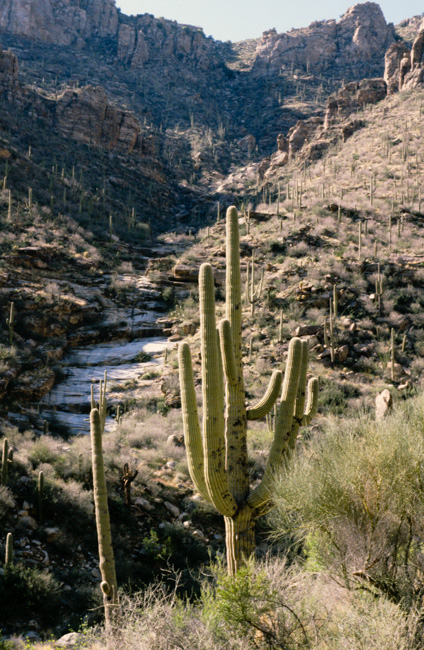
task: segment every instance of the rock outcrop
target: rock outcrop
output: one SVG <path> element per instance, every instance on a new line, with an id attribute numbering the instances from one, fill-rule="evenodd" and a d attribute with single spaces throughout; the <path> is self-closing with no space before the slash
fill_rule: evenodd
<path id="1" fill-rule="evenodd" d="M 346 117 L 356 110 L 361 109 L 367 104 L 374 104 L 384 99 L 387 93 L 387 85 L 385 80 L 381 78 L 368 79 L 358 82 L 351 82 L 344 85 L 338 93 L 330 96 L 328 100 L 324 123 L 324 128 L 327 129 L 331 126 L 335 119 Z"/>
<path id="2" fill-rule="evenodd" d="M 145 14 L 131 18 L 126 18 L 126 23 L 120 23 L 117 40 L 117 58 L 124 63 L 129 63 L 134 69 L 141 68 L 148 62 L 166 62 L 169 66 L 170 62 L 184 60 L 193 64 L 201 69 L 206 70 L 218 64 L 218 60 L 213 40 L 207 39 L 201 29 L 195 27 L 180 25 L 173 21 L 158 19 L 149 14 Z"/>
<path id="3" fill-rule="evenodd" d="M 405 56 L 409 61 L 409 50 L 404 42 L 400 41 L 392 44 L 387 51 L 385 57 L 385 67 L 384 78 L 386 82 L 388 94 L 393 94 L 399 90 L 400 82 L 400 75 L 401 63 Z"/>
<path id="4" fill-rule="evenodd" d="M 371 1 L 351 7 L 338 22 L 334 20 L 318 21 L 303 29 L 294 29 L 286 33 L 278 34 L 275 29 L 265 32 L 258 46 L 254 68 L 255 74 L 276 74 L 282 69 L 298 68 L 309 70 L 313 73 L 319 73 L 331 70 L 335 76 L 356 78 L 383 73 L 385 51 L 395 40 L 394 26 L 387 24 L 379 6 Z"/>
<path id="5" fill-rule="evenodd" d="M 407 89 L 413 89 L 424 85 L 424 26 L 422 26 L 412 45 L 411 52 L 403 42 L 393 44 L 386 53 L 385 60 L 385 71 L 384 75 L 388 88 L 388 93 L 392 94 L 400 90 Z"/>
<path id="6" fill-rule="evenodd" d="M 10 33 L 46 42 L 66 45 L 80 39 L 85 39 L 96 35 L 105 38 L 115 36 L 118 30 L 118 13 L 114 0 L 92 0 L 88 1 L 72 0 L 55 0 L 3 0 L 0 12 L 0 29 Z"/>
<path id="7" fill-rule="evenodd" d="M 3 0 L 0 7 L 0 30 L 18 36 L 22 36 L 38 41 L 62 45 L 81 44 L 91 38 L 111 39 L 112 48 L 118 60 L 135 68 L 139 68 L 151 60 L 166 61 L 168 65 L 173 60 L 186 59 L 205 70 L 219 62 L 213 40 L 207 39 L 200 28 L 182 25 L 147 14 L 132 17 L 119 15 L 114 0 L 33 0 Z"/>
<path id="8" fill-rule="evenodd" d="M 0 49 L 0 90 L 5 91 L 12 90 L 17 85 L 18 71 L 18 61 L 16 56 L 11 52 Z"/>
<path id="9" fill-rule="evenodd" d="M 139 122 L 132 113 L 109 104 L 106 93 L 102 87 L 87 86 L 81 89 L 68 89 L 59 99 L 54 109 L 55 121 L 58 128 L 65 136 L 85 144 L 98 145 L 110 150 L 118 149 L 130 154 L 136 147 L 141 130 Z"/>

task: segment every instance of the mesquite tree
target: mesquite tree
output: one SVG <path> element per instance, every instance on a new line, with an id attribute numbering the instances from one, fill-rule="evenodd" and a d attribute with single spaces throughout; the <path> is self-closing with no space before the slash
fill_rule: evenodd
<path id="1" fill-rule="evenodd" d="M 272 508 L 272 484 L 274 474 L 287 460 L 294 447 L 299 427 L 310 421 L 317 409 L 318 382 L 316 378 L 309 380 L 307 402 L 305 410 L 308 343 L 296 337 L 290 341 L 284 381 L 280 369 L 273 372 L 268 389 L 260 402 L 252 407 L 247 407 L 242 368 L 242 314 L 238 214 L 236 208 L 232 207 L 227 210 L 226 275 L 226 318 L 216 325 L 213 271 L 209 264 L 202 264 L 199 275 L 203 410 L 203 432 L 199 422 L 190 350 L 187 343 L 181 343 L 179 350 L 180 380 L 184 429 L 190 475 L 199 493 L 214 506 L 225 518 L 228 573 L 234 573 L 255 550 L 255 519 Z M 275 424 L 274 437 L 263 479 L 255 489 L 250 489 L 247 447 L 247 421 L 261 419 L 272 409 L 282 388 Z"/>

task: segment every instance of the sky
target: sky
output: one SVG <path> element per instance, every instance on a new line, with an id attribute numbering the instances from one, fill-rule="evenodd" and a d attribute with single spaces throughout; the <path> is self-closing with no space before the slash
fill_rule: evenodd
<path id="1" fill-rule="evenodd" d="M 175 20 L 181 23 L 202 27 L 206 35 L 222 41 L 236 41 L 260 37 L 263 31 L 275 27 L 279 33 L 287 31 L 292 28 L 307 27 L 313 20 L 337 19 L 351 6 L 358 3 L 353 0 L 327 0 L 321 1 L 311 0 L 139 0 L 116 0 L 117 6 L 127 15 L 149 13 L 155 16 Z M 379 3 L 387 22 L 399 23 L 402 19 L 422 14 L 424 10 L 423 0 L 380 0 Z"/>

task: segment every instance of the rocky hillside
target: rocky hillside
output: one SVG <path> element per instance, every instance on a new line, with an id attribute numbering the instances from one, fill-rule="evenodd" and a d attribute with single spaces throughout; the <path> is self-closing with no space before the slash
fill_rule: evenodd
<path id="1" fill-rule="evenodd" d="M 164 154 L 181 169 L 180 179 L 208 185 L 211 172 L 226 174 L 232 164 L 238 164 L 247 156 L 257 158 L 270 153 L 278 133 L 287 131 L 298 119 L 314 115 L 330 93 L 336 90 L 342 80 L 359 80 L 365 77 L 383 76 L 385 50 L 399 38 L 393 26 L 387 24 L 378 5 L 370 2 L 354 6 L 338 21 L 324 21 L 280 35 L 273 30 L 264 33 L 262 38 L 244 45 L 218 42 L 206 37 L 201 29 L 154 17 L 148 14 L 128 17 L 118 12 L 112 0 L 97 0 L 93 3 L 37 0 L 29 5 L 19 0 L 7 0 L 0 15 L 0 36 L 3 46 L 10 46 L 24 64 L 21 75 L 24 82 L 40 86 L 55 92 L 63 87 L 87 84 L 103 86 L 113 102 L 132 111 L 141 123 L 152 124 L 165 134 Z"/>
<path id="2" fill-rule="evenodd" d="M 108 383 L 110 427 L 104 439 L 119 584 L 137 590 L 159 572 L 169 576 L 169 565 L 182 572 L 181 594 L 197 593 L 191 574 L 208 556 L 221 557 L 224 544 L 222 522 L 195 492 L 186 468 L 174 342 L 187 338 L 192 346 L 196 388 L 200 387 L 199 324 L 197 280 L 199 265 L 207 259 L 215 269 L 217 311 L 221 313 L 225 262 L 223 211 L 231 201 L 239 207 L 243 282 L 243 360 L 248 399 L 258 399 L 273 367 L 285 364 L 289 339 L 294 333 L 309 341 L 311 372 L 321 378 L 318 418 L 302 435 L 304 441 L 323 438 L 326 415 L 347 417 L 363 410 L 371 420 L 385 417 L 393 406 L 422 389 L 424 338 L 422 282 L 424 275 L 423 182 L 424 31 L 421 16 L 388 26 L 378 5 L 368 2 L 352 7 L 337 21 L 324 21 L 280 35 L 272 29 L 256 40 L 231 45 L 206 38 L 201 29 L 147 15 L 122 16 L 112 0 L 5 0 L 0 7 L 0 423 L 13 451 L 7 483 L 0 488 L 0 523 L 15 535 L 17 593 L 8 599 L 7 576 L 0 567 L 2 627 L 8 633 L 28 631 L 34 639 L 63 633 L 90 609 L 89 622 L 96 620 L 99 596 L 88 437 L 65 436 L 75 430 L 43 415 L 48 398 L 66 402 L 58 380 L 78 372 L 79 382 L 64 410 L 73 416 L 77 407 L 87 411 L 89 386 L 113 363 L 119 378 Z M 272 418 L 254 424 L 249 435 L 252 484 L 262 477 L 273 425 Z M 153 353 L 137 350 L 139 336 L 170 337 Z M 126 467 L 134 476 L 132 504 L 125 503 L 122 487 Z M 267 530 L 258 530 L 258 552 L 268 552 Z M 43 471 L 47 488 L 41 501 L 37 497 L 38 472 Z M 117 352 L 113 345 L 122 338 L 126 343 Z"/>

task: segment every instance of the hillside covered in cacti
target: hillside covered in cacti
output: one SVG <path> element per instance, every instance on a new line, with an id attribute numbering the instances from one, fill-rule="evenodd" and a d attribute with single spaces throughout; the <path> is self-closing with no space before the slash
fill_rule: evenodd
<path id="1" fill-rule="evenodd" d="M 0 18 L 0 648 L 238 649 L 283 648 L 417 650 L 423 647 L 424 539 L 423 449 L 424 291 L 424 25 L 422 16 L 408 17 L 396 26 L 387 23 L 379 6 L 371 1 L 349 8 L 340 18 L 281 34 L 271 28 L 258 39 L 234 44 L 215 41 L 200 29 L 148 15 L 124 16 L 112 1 L 35 0 L 27 12 L 21 0 L 6 0 Z"/>

